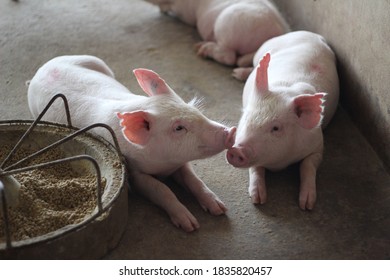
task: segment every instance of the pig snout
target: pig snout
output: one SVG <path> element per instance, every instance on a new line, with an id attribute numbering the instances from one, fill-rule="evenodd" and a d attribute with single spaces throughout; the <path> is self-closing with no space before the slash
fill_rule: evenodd
<path id="1" fill-rule="evenodd" d="M 226 156 L 226 158 L 229 163 L 230 164 L 235 167 L 241 168 L 248 167 L 249 165 L 251 154 L 252 153 L 250 148 L 241 146 L 237 146 L 239 147 L 232 147 L 228 149 Z"/>
<path id="2" fill-rule="evenodd" d="M 224 132 L 225 136 L 225 148 L 228 149 L 232 148 L 233 144 L 234 146 L 235 141 L 236 127 L 232 127 L 230 128 L 225 128 Z"/>
<path id="3" fill-rule="evenodd" d="M 221 152 L 226 149 L 230 149 L 234 145 L 235 137 L 236 127 L 227 128 L 223 126 L 219 126 L 216 130 L 208 131 L 203 135 L 204 139 L 202 144 L 198 146 L 202 151 L 203 156 L 209 156 L 214 155 Z M 211 133 L 213 136 L 210 135 L 210 131 Z"/>

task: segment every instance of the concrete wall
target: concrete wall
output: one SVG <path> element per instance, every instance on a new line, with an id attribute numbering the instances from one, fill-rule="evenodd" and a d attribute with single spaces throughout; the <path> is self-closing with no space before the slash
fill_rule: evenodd
<path id="1" fill-rule="evenodd" d="M 293 30 L 303 29 L 319 33 L 325 37 L 337 55 L 341 89 L 341 105 L 345 108 L 381 158 L 390 171 L 390 43 L 390 0 L 384 0 L 280 0 L 273 0 L 277 5 L 290 24 Z"/>

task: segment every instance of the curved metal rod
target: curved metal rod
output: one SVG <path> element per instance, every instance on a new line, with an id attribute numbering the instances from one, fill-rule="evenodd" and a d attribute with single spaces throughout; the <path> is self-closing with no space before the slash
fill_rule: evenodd
<path id="1" fill-rule="evenodd" d="M 7 171 L 27 161 L 48 151 L 49 150 L 54 148 L 68 141 L 85 132 L 94 128 L 99 127 L 106 128 L 111 134 L 113 138 L 115 147 L 118 154 L 119 159 L 122 161 L 122 156 L 118 142 L 113 131 L 108 125 L 100 123 L 96 123 L 79 130 L 46 147 L 32 154 L 13 164 L 3 169 L 3 171 Z"/>
<path id="2" fill-rule="evenodd" d="M 102 197 L 101 173 L 99 166 L 96 160 L 90 156 L 86 155 L 80 155 L 57 160 L 17 169 L 14 169 L 10 171 L 4 171 L 0 173 L 0 176 L 7 176 L 30 171 L 36 169 L 44 168 L 52 166 L 58 164 L 81 160 L 86 160 L 91 162 L 96 172 L 97 186 L 96 188 L 97 192 L 97 201 L 98 213 L 92 217 L 99 216 L 103 212 Z M 11 248 L 12 244 L 11 242 L 11 238 L 9 230 L 9 223 L 6 206 L 5 191 L 4 193 L 3 185 L 0 180 L 0 189 L 3 202 L 3 213 L 5 226 L 6 242 L 6 248 Z"/>
<path id="3" fill-rule="evenodd" d="M 37 124 L 40 121 L 47 111 L 49 109 L 56 99 L 61 98 L 63 101 L 67 118 L 68 126 L 68 127 L 72 127 L 69 108 L 68 103 L 66 97 L 62 94 L 57 94 L 52 98 L 37 118 L 31 125 L 19 140 L 14 147 L 7 156 L 2 163 L 1 162 L 0 168 L 3 168 L 6 163 L 11 159 L 15 152 L 23 142 L 28 135 L 30 134 Z"/>

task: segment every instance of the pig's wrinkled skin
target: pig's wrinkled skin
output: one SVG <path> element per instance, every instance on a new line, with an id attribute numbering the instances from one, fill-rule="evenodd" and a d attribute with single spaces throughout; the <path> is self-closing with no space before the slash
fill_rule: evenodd
<path id="1" fill-rule="evenodd" d="M 255 56 L 253 64 L 256 68 L 251 72 L 246 69 L 236 69 L 242 73 L 250 73 L 243 92 L 243 113 L 237 128 L 235 145 L 227 151 L 227 161 L 235 167 L 249 168 L 249 194 L 253 203 L 265 203 L 267 198 L 265 179 L 265 170 L 280 170 L 295 162 L 300 162 L 300 183 L 299 206 L 303 209 L 313 209 L 316 199 L 316 171 L 322 159 L 323 149 L 323 138 L 322 129 L 327 125 L 334 114 L 338 103 L 339 87 L 335 55 L 320 35 L 304 31 L 296 31 L 271 39 L 261 46 Z"/>
<path id="2" fill-rule="evenodd" d="M 289 27 L 275 6 L 269 0 L 156 0 L 159 6 L 161 11 L 176 17 L 188 24 L 196 27 L 203 41 L 196 45 L 198 54 L 203 57 L 208 57 L 226 65 L 232 65 L 247 66 L 251 65 L 254 54 L 261 45 L 263 43 L 270 38 L 281 35 L 288 31 Z"/>
<path id="3" fill-rule="evenodd" d="M 222 215 L 227 209 L 221 201 L 197 176 L 193 171 L 188 161 L 210 157 L 233 145 L 235 128 L 228 128 L 207 118 L 191 104 L 185 103 L 154 71 L 143 69 L 135 69 L 134 73 L 140 85 L 149 97 L 133 94 L 115 79 L 112 71 L 101 59 L 91 56 L 63 56 L 52 59 L 40 68 L 29 84 L 28 100 L 31 113 L 35 117 L 40 113 L 52 96 L 58 93 L 64 94 L 68 99 L 74 127 L 83 127 L 96 123 L 105 123 L 115 130 L 121 150 L 129 164 L 131 185 L 137 190 L 166 211 L 175 225 L 189 232 L 199 228 L 199 222 L 176 197 L 170 189 L 159 180 L 169 175 L 192 192 L 204 209 L 214 215 Z M 55 102 L 44 118 L 52 122 L 67 123 L 60 102 Z M 113 140 L 102 130 L 95 130 L 109 141 Z"/>

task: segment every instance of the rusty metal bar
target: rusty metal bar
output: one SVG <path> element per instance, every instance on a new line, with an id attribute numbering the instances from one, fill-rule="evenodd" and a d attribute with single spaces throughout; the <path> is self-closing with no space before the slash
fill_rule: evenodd
<path id="1" fill-rule="evenodd" d="M 5 168 L 2 170 L 7 171 L 27 161 L 48 151 L 74 138 L 79 135 L 84 133 L 87 131 L 97 127 L 100 127 L 108 129 L 112 134 L 114 141 L 115 147 L 118 154 L 121 158 L 121 152 L 119 146 L 119 145 L 111 128 L 105 124 L 97 123 L 96 123 L 79 130 L 62 139 L 57 141 L 46 147 L 30 155 L 11 165 Z"/>
<path id="2" fill-rule="evenodd" d="M 72 127 L 71 119 L 70 114 L 68 103 L 66 97 L 62 94 L 57 94 L 52 98 L 37 118 L 31 125 L 24 134 L 19 140 L 1 164 L 0 167 L 4 169 L 5 164 L 10 160 L 15 153 L 15 152 L 20 146 L 27 137 L 32 131 L 45 114 L 47 111 L 49 109 L 56 99 L 61 98 L 62 98 L 64 105 L 67 118 L 68 126 L 68 127 Z"/>
<path id="3" fill-rule="evenodd" d="M 6 240 L 6 244 L 7 248 L 10 248 L 11 246 L 11 237 L 9 229 L 9 225 L 8 212 L 6 199 L 5 194 L 5 188 L 1 180 L 0 181 L 0 194 L 2 202 L 2 209 L 4 224 L 4 228 Z"/>

